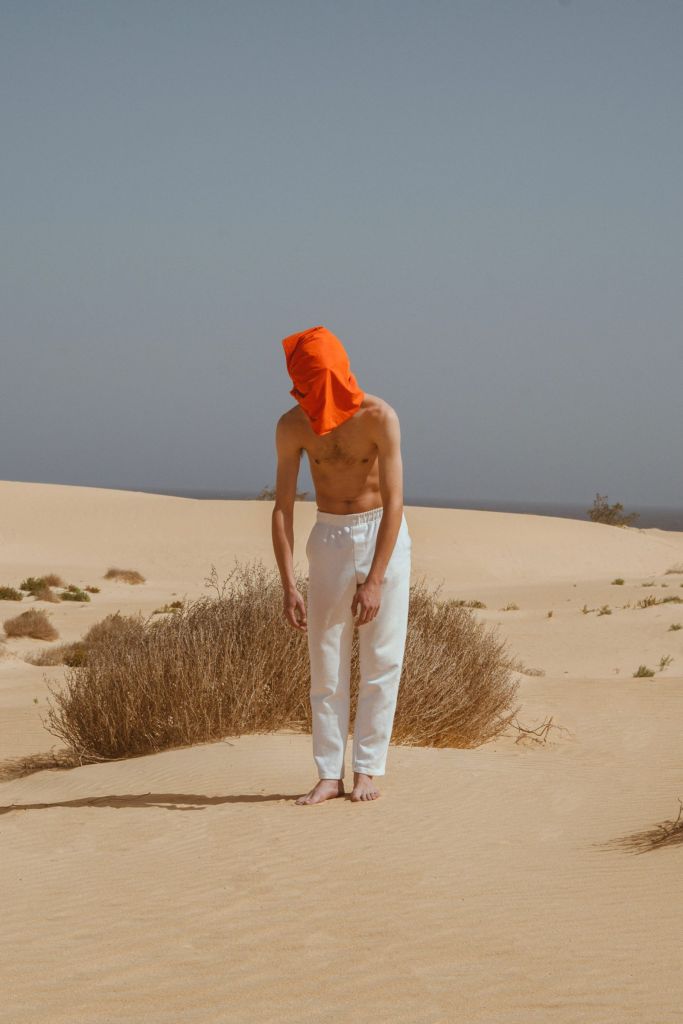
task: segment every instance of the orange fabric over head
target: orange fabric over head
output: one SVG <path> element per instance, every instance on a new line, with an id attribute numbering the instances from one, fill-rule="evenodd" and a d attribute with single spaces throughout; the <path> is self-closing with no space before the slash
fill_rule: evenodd
<path id="1" fill-rule="evenodd" d="M 348 356 L 340 340 L 321 324 L 307 330 L 290 335 L 282 340 L 287 362 L 287 371 L 294 385 L 290 391 L 308 415 L 313 430 L 318 434 L 325 434 L 347 420 L 356 413 L 365 396 L 350 368 Z"/>

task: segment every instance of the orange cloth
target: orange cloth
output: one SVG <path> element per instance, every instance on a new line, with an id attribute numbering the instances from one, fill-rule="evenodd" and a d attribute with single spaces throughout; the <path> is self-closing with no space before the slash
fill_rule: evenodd
<path id="1" fill-rule="evenodd" d="M 353 416 L 360 406 L 365 396 L 350 368 L 348 356 L 340 340 L 321 324 L 307 330 L 290 335 L 282 340 L 287 362 L 287 371 L 294 385 L 290 391 L 308 415 L 313 430 L 319 435 L 327 433 Z"/>

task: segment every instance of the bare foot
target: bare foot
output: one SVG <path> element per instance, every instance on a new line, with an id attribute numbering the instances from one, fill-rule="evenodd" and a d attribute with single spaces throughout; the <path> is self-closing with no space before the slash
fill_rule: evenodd
<path id="1" fill-rule="evenodd" d="M 319 803 L 325 800 L 345 795 L 343 780 L 326 779 L 322 779 L 306 794 L 298 798 L 295 802 L 297 805 Z"/>
<path id="2" fill-rule="evenodd" d="M 373 776 L 361 773 L 354 772 L 354 784 L 351 796 L 351 801 L 368 800 L 373 800 L 382 795 L 373 782 Z"/>

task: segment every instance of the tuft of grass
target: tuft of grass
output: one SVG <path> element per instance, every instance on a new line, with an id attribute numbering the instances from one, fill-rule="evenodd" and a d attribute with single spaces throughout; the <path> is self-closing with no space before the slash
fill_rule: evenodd
<path id="1" fill-rule="evenodd" d="M 446 603 L 450 603 L 453 607 L 462 608 L 466 608 L 485 609 L 486 605 L 482 602 L 476 599 L 470 600 L 449 598 Z"/>
<path id="2" fill-rule="evenodd" d="M 553 610 L 549 610 L 546 617 L 549 619 L 553 617 Z"/>
<path id="3" fill-rule="evenodd" d="M 104 576 L 105 579 L 113 579 L 118 582 L 123 582 L 135 585 L 146 582 L 144 576 L 136 570 L 114 568 L 110 568 Z"/>
<path id="4" fill-rule="evenodd" d="M 59 599 L 62 601 L 89 602 L 90 600 L 90 595 L 80 588 L 74 585 L 70 585 L 67 589 L 62 591 L 59 595 Z"/>
<path id="5" fill-rule="evenodd" d="M 20 585 L 20 589 L 33 595 L 48 585 L 43 577 L 27 577 Z"/>
<path id="6" fill-rule="evenodd" d="M 659 671 L 661 671 L 665 668 L 670 664 L 671 664 L 673 660 L 672 656 L 661 656 L 659 663 Z"/>
<path id="7" fill-rule="evenodd" d="M 609 605 L 605 604 L 599 608 L 597 614 L 598 616 L 607 615 L 611 615 L 612 611 Z"/>
<path id="8" fill-rule="evenodd" d="M 514 602 L 509 602 L 508 604 L 501 609 L 500 610 L 502 611 L 519 610 L 519 606 Z"/>
<path id="9" fill-rule="evenodd" d="M 625 584 L 625 580 L 622 578 L 615 578 L 615 579 L 611 581 L 611 585 L 620 585 L 620 586 Z"/>
<path id="10" fill-rule="evenodd" d="M 678 604 L 683 603 L 683 599 L 676 595 L 667 596 L 662 598 L 658 598 L 654 595 L 649 595 L 648 597 L 637 602 L 636 608 L 644 608 L 669 603 L 674 603 Z"/>
<path id="11" fill-rule="evenodd" d="M 46 586 L 51 587 L 64 587 L 65 585 L 64 580 L 57 574 L 51 573 L 42 577 Z"/>
<path id="12" fill-rule="evenodd" d="M 581 613 L 585 615 L 590 613 L 593 609 L 590 609 L 587 604 L 583 604 L 585 605 L 581 608 Z"/>
<path id="13" fill-rule="evenodd" d="M 669 626 L 669 631 L 677 631 L 683 629 L 683 624 L 679 623 L 674 623 Z"/>
<path id="14" fill-rule="evenodd" d="M 100 588 L 95 586 L 88 585 L 84 588 L 87 592 L 92 593 L 100 593 Z"/>
<path id="15" fill-rule="evenodd" d="M 182 607 L 182 601 L 177 601 L 172 602 L 166 604 L 160 608 L 154 610 L 153 614 L 168 613 L 173 613 Z"/>
<path id="16" fill-rule="evenodd" d="M 18 590 L 10 586 L 0 586 L 0 600 L 19 601 L 23 600 L 23 594 Z"/>
<path id="17" fill-rule="evenodd" d="M 58 603 L 60 599 L 48 585 L 33 593 L 35 600 L 39 600 L 54 603 Z"/>
<path id="18" fill-rule="evenodd" d="M 646 666 L 641 664 L 638 668 L 633 674 L 633 677 L 637 678 L 642 677 L 651 677 L 655 675 L 654 670 L 650 669 Z"/>
<path id="19" fill-rule="evenodd" d="M 265 733 L 284 728 L 311 732 L 309 656 L 306 637 L 283 620 L 281 576 L 258 561 L 237 565 L 220 587 L 214 569 L 207 583 L 218 595 L 187 602 L 175 614 L 161 618 L 119 617 L 118 627 L 90 645 L 83 666 L 66 670 L 64 683 L 51 692 L 46 727 L 62 739 L 81 762 L 124 758 L 245 733 Z M 512 660 L 494 627 L 488 628 L 468 610 L 443 600 L 421 580 L 411 584 L 406 648 L 391 740 L 396 744 L 439 747 L 476 747 L 502 733 L 515 714 L 514 701 L 518 686 Z M 359 628 L 354 628 L 351 655 L 351 721 L 357 705 L 359 668 Z M 300 575 L 295 583 L 306 600 L 307 579 Z"/>
<path id="20" fill-rule="evenodd" d="M 55 639 L 59 636 L 58 632 L 49 620 L 45 611 L 32 609 L 4 622 L 4 632 L 9 637 L 29 637 L 49 641 Z"/>
<path id="21" fill-rule="evenodd" d="M 665 574 L 683 574 L 683 563 L 677 563 L 667 569 Z"/>

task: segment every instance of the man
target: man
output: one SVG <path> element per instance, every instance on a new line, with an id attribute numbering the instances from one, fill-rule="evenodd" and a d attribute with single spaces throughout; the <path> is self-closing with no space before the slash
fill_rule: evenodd
<path id="1" fill-rule="evenodd" d="M 344 795 L 344 763 L 350 713 L 350 665 L 354 624 L 359 628 L 360 681 L 352 753 L 354 779 L 351 801 L 368 801 L 381 795 L 373 778 L 384 773 L 403 662 L 407 625 L 412 542 L 403 510 L 403 478 L 398 415 L 389 404 L 359 388 L 341 341 L 321 325 L 282 339 L 296 405 L 281 416 L 276 425 L 277 477 L 272 523 L 273 546 L 284 589 L 283 615 L 292 627 L 307 633 L 311 675 L 312 744 L 319 780 L 296 804 L 313 804 Z M 293 511 L 302 452 L 307 452 L 316 494 L 316 519 L 305 546 L 308 563 L 308 609 L 295 584 L 293 568 Z"/>

